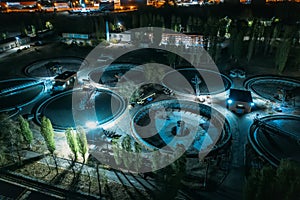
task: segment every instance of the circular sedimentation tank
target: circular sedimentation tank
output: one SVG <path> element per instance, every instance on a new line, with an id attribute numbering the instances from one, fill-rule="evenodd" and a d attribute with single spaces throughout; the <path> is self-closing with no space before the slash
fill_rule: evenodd
<path id="1" fill-rule="evenodd" d="M 12 79 L 0 81 L 0 111 L 8 111 L 18 109 L 28 105 L 38 99 L 43 93 L 45 89 L 44 83 L 35 79 L 25 78 L 20 78 L 18 79 Z"/>
<path id="2" fill-rule="evenodd" d="M 133 132 L 133 136 L 146 147 L 152 149 L 160 149 L 171 150 L 175 148 L 177 144 L 183 143 L 184 146 L 188 147 L 188 154 L 198 157 L 199 153 L 207 154 L 211 152 L 215 152 L 229 143 L 231 136 L 229 124 L 223 115 L 211 107 L 206 105 L 191 101 L 179 100 L 172 99 L 174 100 L 164 100 L 148 104 L 137 111 L 134 116 L 131 124 Z"/>
<path id="3" fill-rule="evenodd" d="M 78 71 L 81 66 L 88 66 L 88 62 L 85 60 L 81 58 L 77 57 L 73 57 L 69 56 L 71 57 L 57 57 L 45 59 L 42 59 L 34 62 L 26 66 L 24 70 L 25 74 L 30 77 L 41 78 L 48 78 L 56 76 L 56 75 L 65 71 Z"/>
<path id="4" fill-rule="evenodd" d="M 40 117 L 45 116 L 50 119 L 52 123 L 55 130 L 64 130 L 68 128 L 74 128 L 77 126 L 81 126 L 85 128 L 89 128 L 89 123 L 95 123 L 95 126 L 102 126 L 109 123 L 113 122 L 117 118 L 123 113 L 126 107 L 126 103 L 123 98 L 116 94 L 110 91 L 102 89 L 89 90 L 75 89 L 76 90 L 67 91 L 54 96 L 50 98 L 45 101 L 37 108 L 36 113 L 36 119 L 40 124 Z"/>
<path id="5" fill-rule="evenodd" d="M 300 162 L 300 130 L 299 132 L 300 117 L 293 115 L 274 115 L 260 118 L 259 121 L 255 121 L 252 125 L 249 132 L 248 137 L 250 143 L 257 153 L 263 157 L 273 165 L 278 166 L 281 159 L 289 158 Z"/>
<path id="6" fill-rule="evenodd" d="M 119 63 L 117 64 L 113 64 L 92 70 L 88 75 L 88 76 L 92 83 L 95 87 L 118 87 L 119 83 L 121 85 L 123 82 L 132 81 L 137 85 L 142 83 L 145 79 L 143 71 L 136 66 L 138 65 L 130 64 L 125 64 Z"/>
<path id="7" fill-rule="evenodd" d="M 199 95 L 212 95 L 221 93 L 227 91 L 232 85 L 232 81 L 226 76 L 217 72 L 209 70 L 203 69 L 188 68 L 184 69 L 180 69 L 168 72 L 164 77 L 162 81 L 163 85 L 174 91 L 176 93 L 183 95 L 191 95 L 193 96 L 197 94 L 195 84 L 195 77 L 198 77 L 199 85 Z M 177 81 L 184 77 L 186 81 L 190 84 L 190 88 L 183 87 L 180 81 Z"/>
<path id="8" fill-rule="evenodd" d="M 300 107 L 300 81 L 293 79 L 285 77 L 277 76 L 258 76 L 251 78 L 247 79 L 244 83 L 245 88 L 246 88 L 262 98 L 272 101 L 280 103 L 283 101 L 283 95 L 284 97 L 284 101 L 289 105 L 296 107 Z"/>

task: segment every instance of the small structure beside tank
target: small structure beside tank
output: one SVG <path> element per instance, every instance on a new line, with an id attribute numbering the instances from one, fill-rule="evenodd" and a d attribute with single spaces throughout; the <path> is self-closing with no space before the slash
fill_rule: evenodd
<path id="1" fill-rule="evenodd" d="M 73 71 L 66 71 L 58 75 L 54 78 L 54 82 L 52 90 L 55 91 L 63 91 L 67 89 L 73 88 L 77 75 L 77 73 Z"/>

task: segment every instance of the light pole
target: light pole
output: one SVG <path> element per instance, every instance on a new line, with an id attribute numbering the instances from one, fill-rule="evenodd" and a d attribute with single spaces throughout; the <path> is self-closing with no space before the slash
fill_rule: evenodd
<path id="1" fill-rule="evenodd" d="M 195 88 L 196 95 L 197 97 L 200 96 L 200 85 L 202 81 L 201 80 L 196 74 L 194 78 L 192 78 L 191 82 L 194 84 Z"/>
<path id="2" fill-rule="evenodd" d="M 110 39 L 109 32 L 109 27 L 108 20 L 105 21 L 106 27 L 106 39 L 109 43 Z"/>
<path id="3" fill-rule="evenodd" d="M 20 46 L 20 38 L 19 37 L 15 37 L 16 41 L 16 46 Z"/>

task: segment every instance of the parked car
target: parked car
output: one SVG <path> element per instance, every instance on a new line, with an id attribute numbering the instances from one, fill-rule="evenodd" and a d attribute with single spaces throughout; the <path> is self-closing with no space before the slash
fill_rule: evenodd
<path id="1" fill-rule="evenodd" d="M 230 72 L 229 76 L 232 78 L 237 78 L 235 77 L 242 78 L 246 78 L 246 76 L 245 71 L 241 69 L 235 69 L 237 68 L 230 70 Z"/>
<path id="2" fill-rule="evenodd" d="M 230 72 L 229 76 L 232 78 L 236 78 L 238 75 L 236 71 L 236 69 L 232 69 L 234 70 L 230 70 Z"/>
<path id="3" fill-rule="evenodd" d="M 242 78 L 246 78 L 246 74 L 244 70 L 238 69 L 237 71 L 238 77 L 244 79 Z"/>

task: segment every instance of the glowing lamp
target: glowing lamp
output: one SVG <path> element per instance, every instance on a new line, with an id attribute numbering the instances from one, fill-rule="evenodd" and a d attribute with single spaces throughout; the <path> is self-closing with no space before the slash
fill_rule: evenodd
<path id="1" fill-rule="evenodd" d="M 97 127 L 97 122 L 95 121 L 87 121 L 85 125 L 86 125 L 87 128 L 94 129 Z"/>
<path id="2" fill-rule="evenodd" d="M 228 104 L 232 104 L 233 102 L 233 100 L 232 99 L 228 99 L 227 102 Z"/>

